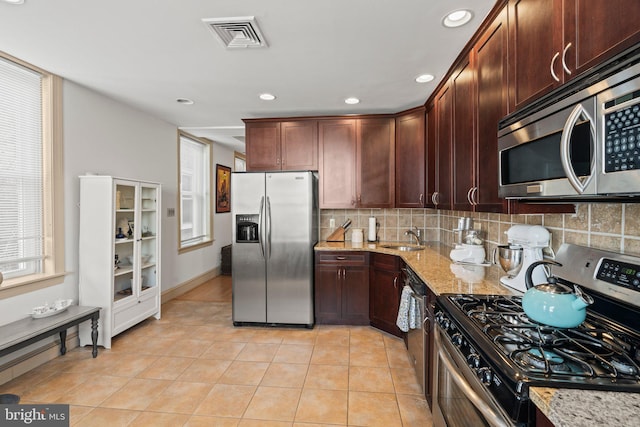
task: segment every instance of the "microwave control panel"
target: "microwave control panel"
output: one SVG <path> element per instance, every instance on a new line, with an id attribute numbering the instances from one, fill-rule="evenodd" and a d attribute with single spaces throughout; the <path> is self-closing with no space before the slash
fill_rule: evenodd
<path id="1" fill-rule="evenodd" d="M 605 110 L 609 110 L 619 105 L 621 106 L 610 112 L 605 113 L 604 122 L 605 127 L 604 132 L 605 141 L 604 154 L 604 165 L 606 173 L 638 169 L 640 169 L 640 98 L 640 91 L 633 92 L 605 103 Z M 635 100 L 637 101 L 629 105 L 629 101 Z"/>

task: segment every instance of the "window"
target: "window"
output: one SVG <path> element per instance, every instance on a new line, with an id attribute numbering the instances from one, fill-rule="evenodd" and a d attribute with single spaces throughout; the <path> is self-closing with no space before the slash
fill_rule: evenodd
<path id="1" fill-rule="evenodd" d="M 212 160 L 212 145 L 209 141 L 179 132 L 179 175 L 180 179 L 179 186 L 180 250 L 191 249 L 211 244 L 213 240 L 212 231 L 212 197 L 211 192 L 213 187 L 211 170 Z"/>
<path id="2" fill-rule="evenodd" d="M 246 156 L 245 154 L 234 151 L 234 171 L 238 172 L 245 171 L 246 171 Z"/>
<path id="3" fill-rule="evenodd" d="M 62 282 L 64 273 L 63 206 L 62 188 L 61 79 L 46 72 L 16 59 L 0 53 L 0 271 L 3 277 L 0 287 L 0 298 L 14 295 Z"/>

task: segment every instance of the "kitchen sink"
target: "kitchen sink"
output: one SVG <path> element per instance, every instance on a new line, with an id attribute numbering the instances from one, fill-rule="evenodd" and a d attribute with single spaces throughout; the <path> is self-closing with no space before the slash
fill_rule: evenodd
<path id="1" fill-rule="evenodd" d="M 396 245 L 381 245 L 382 248 L 391 249 L 401 251 L 419 251 L 424 250 L 424 247 L 420 246 L 397 245 Z"/>

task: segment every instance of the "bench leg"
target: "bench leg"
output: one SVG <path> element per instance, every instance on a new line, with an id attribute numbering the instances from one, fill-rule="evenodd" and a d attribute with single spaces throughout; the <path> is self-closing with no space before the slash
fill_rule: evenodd
<path id="1" fill-rule="evenodd" d="M 94 316 L 91 320 L 91 327 L 92 331 L 91 334 L 93 347 L 93 351 L 92 352 L 93 358 L 96 358 L 98 353 L 97 349 L 98 331 L 98 316 Z"/>
<path id="2" fill-rule="evenodd" d="M 60 337 L 60 354 L 65 356 L 67 348 L 66 347 L 66 342 L 67 330 L 64 330 L 59 333 Z"/>

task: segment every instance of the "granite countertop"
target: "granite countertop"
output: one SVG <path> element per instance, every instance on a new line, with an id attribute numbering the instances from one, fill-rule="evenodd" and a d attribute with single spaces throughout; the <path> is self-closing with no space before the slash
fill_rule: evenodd
<path id="1" fill-rule="evenodd" d="M 400 251 L 381 247 L 385 245 L 399 244 L 398 242 L 354 243 L 348 242 L 319 242 L 315 247 L 316 251 L 336 250 L 376 252 L 400 256 L 406 263 L 427 285 L 436 295 L 449 293 L 470 294 L 483 294 L 487 295 L 500 294 L 513 294 L 510 290 L 499 283 L 499 277 L 505 273 L 497 266 L 474 266 L 454 264 L 449 257 L 450 247 L 438 242 L 429 242 L 424 245 L 425 249 L 421 251 Z"/>
<path id="2" fill-rule="evenodd" d="M 410 266 L 436 295 L 449 293 L 494 295 L 495 294 L 515 294 L 499 283 L 499 277 L 505 274 L 499 266 L 465 266 L 453 263 L 449 257 L 450 247 L 438 242 L 427 242 L 423 251 L 405 252 L 382 247 L 382 245 L 398 244 L 398 242 L 355 243 L 348 242 L 319 242 L 315 247 L 315 251 L 335 251 L 339 250 L 376 252 L 399 256 Z M 541 387 L 531 387 L 529 391 L 531 400 L 556 427 L 575 427 L 603 425 L 628 426 L 637 426 L 640 418 L 640 394 L 636 393 L 611 392 L 588 390 L 561 389 Z"/>

